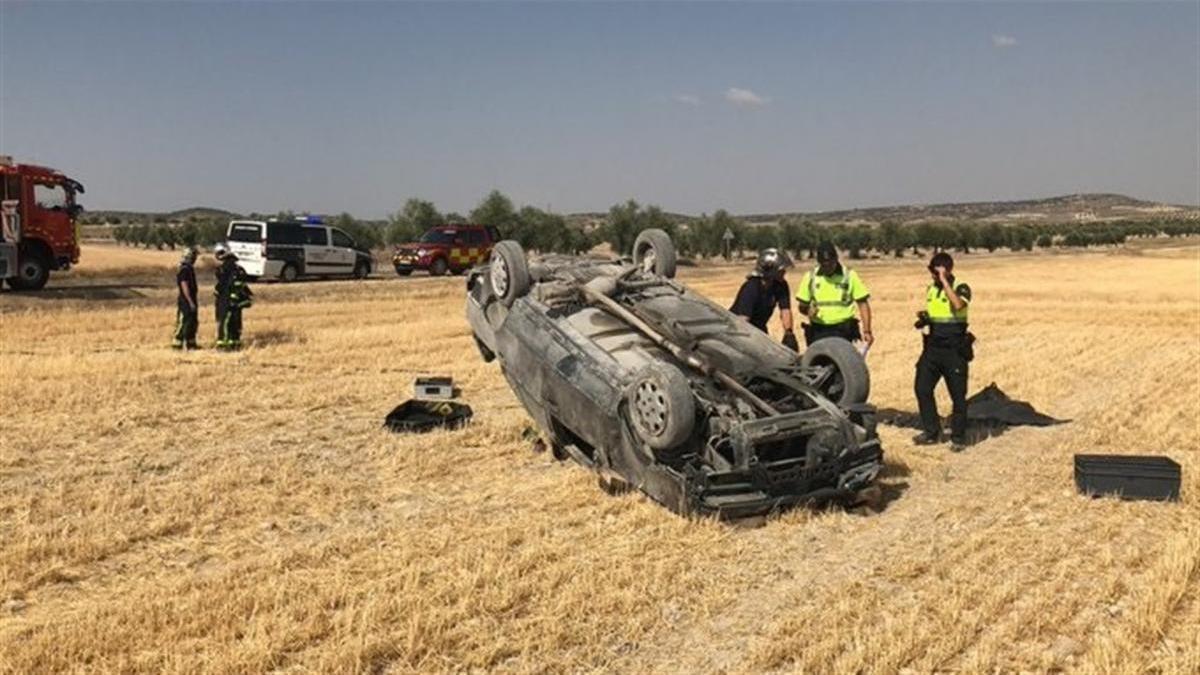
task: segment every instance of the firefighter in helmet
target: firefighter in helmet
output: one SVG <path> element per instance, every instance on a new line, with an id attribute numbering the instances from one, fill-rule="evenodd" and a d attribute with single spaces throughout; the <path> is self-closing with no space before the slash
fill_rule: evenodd
<path id="1" fill-rule="evenodd" d="M 178 293 L 177 302 L 177 324 L 172 347 L 176 349 L 197 349 L 196 337 L 198 326 L 198 307 L 197 284 L 194 266 L 197 256 L 195 247 L 188 246 L 183 250 L 176 278 L 176 285 Z"/>
<path id="2" fill-rule="evenodd" d="M 869 301 L 870 294 L 857 272 L 840 264 L 836 248 L 831 243 L 823 242 L 817 248 L 817 267 L 804 275 L 799 286 L 797 298 L 799 312 L 809 318 L 809 323 L 804 325 L 806 343 L 810 345 L 817 340 L 830 337 L 841 338 L 852 342 L 861 340 L 868 346 L 874 342 L 871 325 L 872 316 Z"/>
<path id="3" fill-rule="evenodd" d="M 242 310 L 252 305 L 253 295 L 246 282 L 246 274 L 237 264 L 235 255 L 223 244 L 217 244 L 214 248 L 214 255 L 220 264 L 216 271 L 215 301 L 218 329 L 216 349 L 228 351 L 235 351 L 241 348 Z"/>
<path id="4" fill-rule="evenodd" d="M 939 379 L 944 379 L 952 401 L 951 426 L 951 450 L 957 452 L 966 447 L 968 366 L 974 355 L 974 337 L 968 330 L 968 312 L 972 294 L 970 286 L 954 273 L 954 262 L 949 253 L 939 252 L 933 256 L 928 266 L 933 281 L 927 286 L 925 309 L 917 313 L 918 319 L 915 325 L 918 329 L 929 328 L 923 335 L 923 349 L 916 366 L 914 387 L 923 431 L 912 440 L 920 446 L 942 442 L 941 422 L 933 392 Z"/>
<path id="5" fill-rule="evenodd" d="M 785 276 L 787 268 L 793 265 L 786 253 L 775 248 L 766 248 L 759 253 L 754 270 L 749 274 L 739 290 L 730 311 L 744 318 L 761 331 L 768 332 L 767 325 L 776 308 L 780 311 L 780 321 L 784 330 L 782 343 L 794 351 L 798 351 L 798 344 L 793 330 L 794 326 L 790 303 L 790 291 Z"/>

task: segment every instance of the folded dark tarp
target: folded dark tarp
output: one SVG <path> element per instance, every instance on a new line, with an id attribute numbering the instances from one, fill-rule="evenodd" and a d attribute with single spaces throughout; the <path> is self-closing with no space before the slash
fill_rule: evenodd
<path id="1" fill-rule="evenodd" d="M 385 419 L 384 426 L 394 432 L 426 432 L 437 428 L 456 429 L 462 427 L 471 419 L 473 412 L 470 406 L 449 401 L 431 400 L 410 400 L 393 409 Z"/>
<path id="2" fill-rule="evenodd" d="M 987 387 L 967 399 L 968 415 L 969 422 L 999 423 L 1011 426 L 1048 426 L 1067 422 L 1070 420 L 1060 420 L 1039 412 L 1029 403 L 1012 399 L 1008 396 L 994 383 L 990 383 Z"/>

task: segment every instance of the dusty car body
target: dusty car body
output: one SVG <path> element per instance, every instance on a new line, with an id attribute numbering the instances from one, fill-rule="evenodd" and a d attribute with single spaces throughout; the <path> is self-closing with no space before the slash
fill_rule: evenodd
<path id="1" fill-rule="evenodd" d="M 512 390 L 549 440 L 557 458 L 573 460 L 600 473 L 602 486 L 633 486 L 677 513 L 735 518 L 762 514 L 794 504 L 851 499 L 875 479 L 883 463 L 872 407 L 853 398 L 865 398 L 865 388 L 841 383 L 843 400 L 830 400 L 831 366 L 859 356 L 848 343 L 836 346 L 833 360 L 825 348 L 801 358 L 730 312 L 674 281 L 674 249 L 665 233 L 640 238 L 633 258 L 614 260 L 549 255 L 529 262 L 516 242 L 500 242 L 487 264 L 471 270 L 467 281 L 467 317 L 484 360 L 497 360 Z"/>

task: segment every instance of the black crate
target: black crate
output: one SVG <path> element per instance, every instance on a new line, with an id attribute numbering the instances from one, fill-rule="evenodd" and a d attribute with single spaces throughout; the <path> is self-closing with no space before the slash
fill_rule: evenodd
<path id="1" fill-rule="evenodd" d="M 1170 458 L 1158 456 L 1105 455 L 1074 455 L 1075 481 L 1080 492 L 1085 494 L 1117 496 L 1127 500 L 1179 501 L 1181 478 L 1181 466 Z"/>

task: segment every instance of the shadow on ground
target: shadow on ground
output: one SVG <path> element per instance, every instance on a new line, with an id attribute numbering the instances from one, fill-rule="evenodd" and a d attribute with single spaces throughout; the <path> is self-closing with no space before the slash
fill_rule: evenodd
<path id="1" fill-rule="evenodd" d="M 250 335 L 246 341 L 247 346 L 255 348 L 265 348 L 277 345 L 286 344 L 304 344 L 306 340 L 305 336 L 292 331 L 269 329 L 271 330 L 258 331 Z"/>
<path id="2" fill-rule="evenodd" d="M 109 283 L 105 284 L 86 284 L 57 286 L 51 285 L 36 291 L 20 291 L 6 290 L 0 297 L 18 298 L 24 301 L 61 300 L 119 300 L 140 299 L 150 297 L 145 293 L 155 288 L 155 284 L 143 283 Z"/>
<path id="3" fill-rule="evenodd" d="M 877 419 L 878 423 L 900 428 L 912 429 L 916 433 L 922 431 L 919 414 L 915 412 L 889 408 L 882 408 L 877 411 Z M 1009 429 L 1010 425 L 999 422 L 969 420 L 967 430 L 967 446 L 974 445 L 990 438 L 1000 436 Z M 949 418 L 942 418 L 943 435 L 949 436 Z"/>

